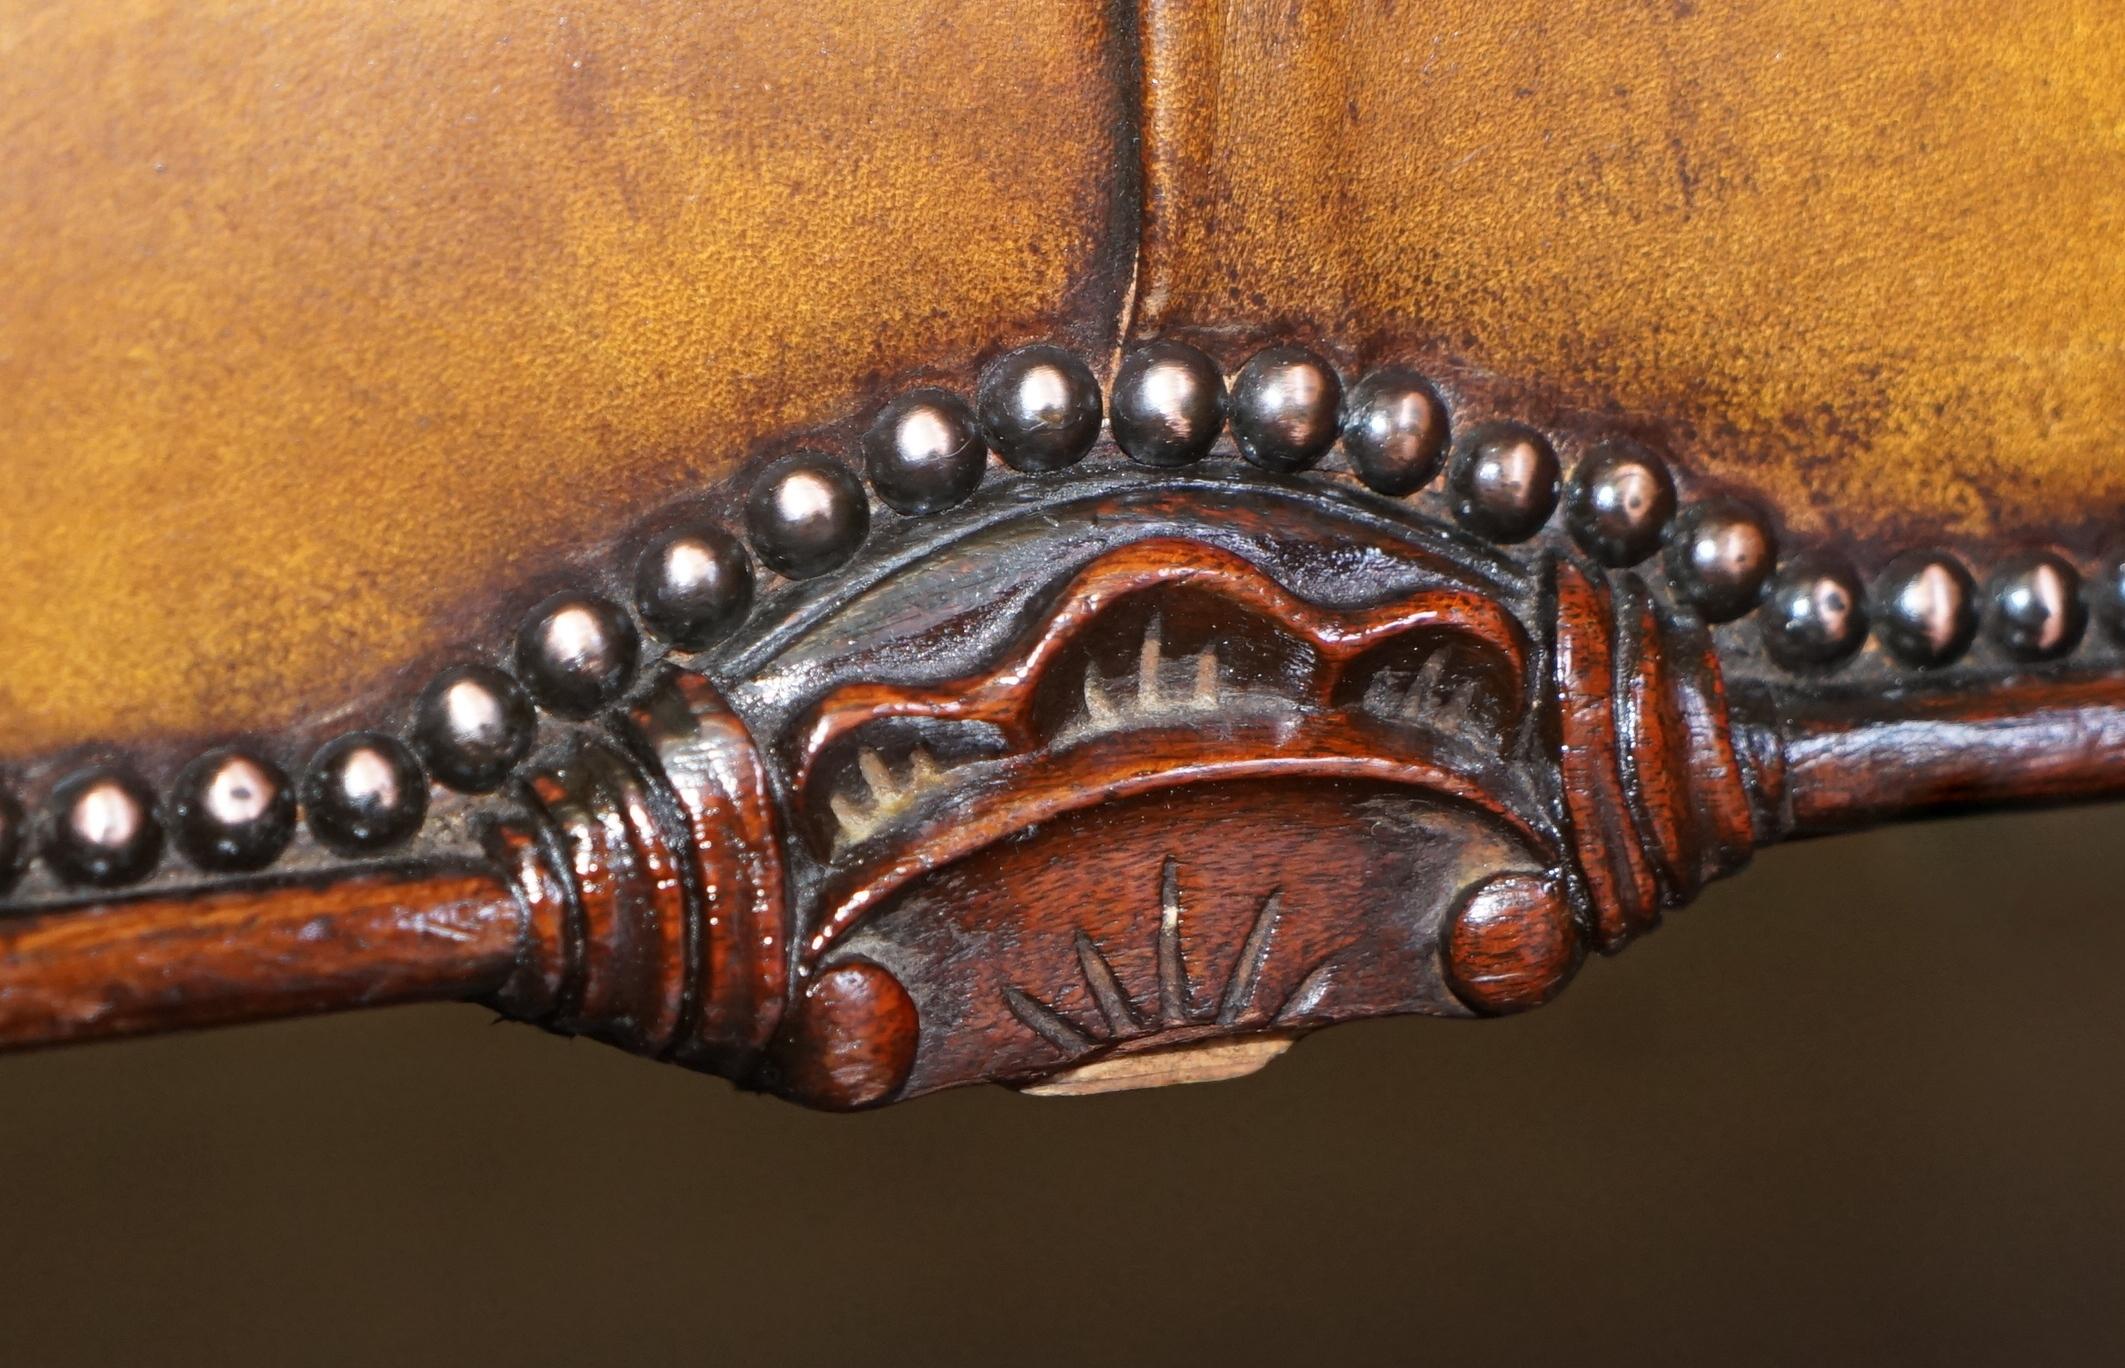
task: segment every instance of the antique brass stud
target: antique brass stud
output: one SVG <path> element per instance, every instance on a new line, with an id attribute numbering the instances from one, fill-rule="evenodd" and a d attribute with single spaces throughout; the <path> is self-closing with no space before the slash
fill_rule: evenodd
<path id="1" fill-rule="evenodd" d="M 153 869 L 162 851 L 163 836 L 150 791 L 134 774 L 114 766 L 98 766 L 67 777 L 52 793 L 45 853 L 54 872 L 67 883 L 112 886 L 133 882 Z"/>
<path id="2" fill-rule="evenodd" d="M 1973 641 L 1978 625 L 1975 584 L 1969 572 L 1953 556 L 1931 551 L 1911 551 L 1893 558 L 1878 579 L 1875 595 L 1877 636 L 1890 652 L 1905 663 L 1923 668 L 1946 664 L 1961 656 Z"/>
<path id="3" fill-rule="evenodd" d="M 1310 467 L 1333 445 L 1339 434 L 1343 393 L 1340 379 L 1329 362 L 1303 347 L 1266 348 L 1247 361 L 1235 379 L 1230 399 L 1230 425 L 1242 455 L 1253 464 L 1274 472 L 1287 473 Z"/>
<path id="4" fill-rule="evenodd" d="M 1367 486 L 1385 495 L 1405 495 L 1422 487 L 1436 475 L 1448 443 L 1448 412 L 1434 388 L 1419 373 L 1404 367 L 1388 367 L 1374 372 L 1354 386 L 1348 398 L 1341 439 L 1353 470 Z"/>
<path id="5" fill-rule="evenodd" d="M 206 870 L 253 870 L 271 864 L 284 850 L 295 831 L 296 805 L 293 787 L 284 771 L 274 761 L 249 748 L 223 747 L 198 756 L 181 774 L 171 794 L 171 829 L 180 850 L 193 865 Z"/>
<path id="6" fill-rule="evenodd" d="M 375 733 L 351 733 L 326 744 L 313 758 L 301 785 L 302 806 L 312 831 L 330 848 L 348 855 L 370 853 L 399 843 L 418 831 L 427 809 L 427 783 L 413 754 L 395 738 Z"/>
<path id="7" fill-rule="evenodd" d="M 1579 463 L 1566 498 L 1565 522 L 1578 544 L 1603 565 L 1619 568 L 1637 564 L 1655 552 L 1676 509 L 1676 488 L 1665 463 L 1634 443 L 1611 440 Z"/>
<path id="8" fill-rule="evenodd" d="M 1998 566 L 1989 584 L 1992 636 L 2011 657 L 2032 662 L 2056 658 L 2070 652 L 2081 638 L 2086 622 L 2086 610 L 2080 599 L 2080 576 L 2073 566 L 2054 552 L 2036 550 L 2011 557 Z"/>
<path id="9" fill-rule="evenodd" d="M 781 459 L 763 471 L 748 497 L 746 517 L 750 540 L 757 555 L 770 568 L 786 577 L 800 579 L 820 575 L 842 564 L 859 548 L 869 529 L 869 507 L 861 483 L 839 463 L 820 453 L 800 453 Z"/>
<path id="10" fill-rule="evenodd" d="M 631 619 L 615 605 L 592 595 L 561 593 L 544 600 L 528 616 L 517 640 L 516 668 L 535 699 L 548 710 L 567 718 L 585 718 L 617 701 L 631 681 L 638 658 L 638 640 Z"/>
<path id="11" fill-rule="evenodd" d="M 1770 583 L 1758 620 L 1772 657 L 1789 668 L 1825 667 L 1842 661 L 1858 650 L 1865 640 L 1868 620 L 1860 578 L 1843 559 L 1823 552 L 1796 556 L 1782 567 Z"/>
<path id="12" fill-rule="evenodd" d="M 937 512 L 963 502 L 978 487 L 986 464 L 986 450 L 972 412 L 963 400 L 942 389 L 917 389 L 894 399 L 876 418 L 861 441 L 870 481 L 882 500 L 899 513 L 917 515 Z"/>
<path id="13" fill-rule="evenodd" d="M 1472 530 L 1501 542 L 1518 542 L 1534 535 L 1547 520 L 1557 503 L 1559 471 L 1557 457 L 1547 441 L 1530 429 L 1514 424 L 1489 424 L 1468 433 L 1455 455 L 1446 480 L 1456 519 Z"/>
<path id="14" fill-rule="evenodd" d="M 1031 473 L 1060 470 L 1082 459 L 1097 438 L 1103 413 L 1098 382 L 1082 360 L 1059 347 L 1040 345 L 1015 350 L 991 365 L 981 378 L 977 394 L 978 423 L 987 442 L 1012 468 Z"/>
<path id="15" fill-rule="evenodd" d="M 1124 360 L 1114 381 L 1109 422 L 1116 441 L 1129 456 L 1146 466 L 1179 468 L 1207 455 L 1224 423 L 1227 391 L 1216 364 L 1198 349 L 1174 342 L 1155 342 L 1135 350 Z"/>
<path id="16" fill-rule="evenodd" d="M 661 534 L 644 549 L 637 564 L 634 586 L 637 608 L 649 631 L 685 650 L 699 650 L 744 619 L 754 599 L 754 572 L 742 543 L 722 529 L 704 525 L 678 529 Z"/>
<path id="17" fill-rule="evenodd" d="M 1738 618 L 1755 606 L 1776 563 L 1777 543 L 1762 513 L 1740 500 L 1722 496 L 1691 505 L 1678 516 L 1669 539 L 1667 562 L 1670 580 L 1678 597 L 1713 623 Z"/>
<path id="18" fill-rule="evenodd" d="M 469 663 L 445 671 L 427 686 L 416 705 L 412 740 L 429 772 L 441 783 L 463 792 L 488 792 L 500 785 L 531 748 L 537 723 L 529 698 L 511 676 L 490 666 Z"/>

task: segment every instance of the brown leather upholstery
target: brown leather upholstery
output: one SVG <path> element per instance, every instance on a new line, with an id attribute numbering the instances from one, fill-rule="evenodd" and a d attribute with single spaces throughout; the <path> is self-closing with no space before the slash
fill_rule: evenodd
<path id="1" fill-rule="evenodd" d="M 964 377 L 980 357 L 1040 337 L 1103 353 L 1117 334 L 1316 338 L 1354 364 L 1393 357 L 1490 380 L 1522 408 L 1628 413 L 1691 469 L 1744 484 L 1799 530 L 1983 545 L 2032 533 L 2089 552 L 2125 492 L 2114 422 L 2125 293 L 2125 17 L 2081 0 L 2038 0 L 1987 19 L 1872 1 L 1729 6 L 1467 1 L 1417 5 L 1152 4 L 1139 14 L 1095 4 L 785 5 L 771 15 L 598 5 L 533 20 L 500 5 L 252 7 L 149 3 L 48 11 L 15 24 L 0 71 L 0 414 L 9 480 L 0 515 L 3 759 L 89 742 L 173 744 L 394 702 L 410 680 L 661 506 L 818 425 L 846 424 L 914 376 Z"/>

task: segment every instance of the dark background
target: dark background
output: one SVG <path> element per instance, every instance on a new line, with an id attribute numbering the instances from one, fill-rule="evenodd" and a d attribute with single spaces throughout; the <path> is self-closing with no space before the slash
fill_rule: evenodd
<path id="1" fill-rule="evenodd" d="M 1535 1015 L 1485 1024 L 1397 1020 L 1323 1032 L 1251 1081 L 1082 1100 L 1041 1100 L 981 1088 L 858 1117 L 823 1117 L 603 1048 L 497 1024 L 471 1006 L 405 1010 L 14 1058 L 0 1063 L 0 1363 L 15 1364 L 1279 1363 L 1468 1362 L 1976 1363 L 2115 1362 L 2125 1347 L 2125 1110 L 2117 1081 L 2125 1026 L 2125 905 L 2117 881 L 2125 808 L 1960 821 L 1774 851 Z"/>

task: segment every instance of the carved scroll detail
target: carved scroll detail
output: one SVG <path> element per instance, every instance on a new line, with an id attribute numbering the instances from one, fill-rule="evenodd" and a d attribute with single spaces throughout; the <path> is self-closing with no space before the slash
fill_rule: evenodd
<path id="1" fill-rule="evenodd" d="M 1528 790 L 1515 794 L 1504 752 L 1517 744 L 1530 703 L 1529 632 L 1500 601 L 1472 587 L 1429 587 L 1359 608 L 1323 608 L 1294 593 L 1244 557 L 1197 541 L 1153 537 L 1115 549 L 1080 569 L 984 670 L 940 684 L 847 683 L 829 692 L 790 729 L 791 790 L 799 821 L 832 872 L 821 892 L 800 961 L 813 964 L 873 908 L 938 865 L 1070 811 L 1163 788 L 1269 775 L 1377 778 L 1445 794 L 1491 813 L 1538 849 L 1553 841 Z"/>
<path id="2" fill-rule="evenodd" d="M 1398 639 L 1426 632 L 1461 639 L 1469 649 L 1495 655 L 1509 673 L 1494 726 L 1508 736 L 1524 707 L 1527 646 L 1523 628 L 1496 601 L 1469 590 L 1435 590 L 1365 610 L 1331 612 L 1305 602 L 1238 555 L 1197 542 L 1153 538 L 1102 557 L 1074 578 L 999 664 L 980 675 L 924 687 L 863 683 L 844 685 L 822 700 L 795 730 L 793 786 L 801 802 L 811 803 L 822 759 L 862 728 L 892 718 L 989 727 L 1013 751 L 1027 751 L 1059 737 L 1100 731 L 1126 706 L 1141 714 L 1217 707 L 1223 685 L 1215 644 L 1185 656 L 1186 681 L 1176 687 L 1167 683 L 1169 660 L 1156 618 L 1142 641 L 1126 705 L 1095 671 L 1082 672 L 1078 706 L 1042 712 L 1041 692 L 1095 625 L 1131 597 L 1195 590 L 1228 606 L 1264 635 L 1287 642 L 1300 653 L 1273 683 L 1300 708 L 1330 708 L 1359 661 Z M 895 778 L 875 757 L 862 764 L 877 806 L 898 812 L 914 794 L 937 785 L 936 759 L 919 751 L 905 780 Z M 1436 704 L 1437 673 L 1414 682 L 1392 705 L 1402 708 Z M 867 836 L 876 826 L 875 817 L 858 828 Z"/>
<path id="3" fill-rule="evenodd" d="M 1595 576 L 1568 559 L 1549 564 L 1547 596 L 1518 599 L 1448 572 L 1372 601 L 1323 606 L 1233 550 L 1157 535 L 1114 546 L 1058 578 L 975 668 L 942 682 L 844 679 L 794 711 L 764 752 L 704 677 L 673 669 L 601 740 L 588 738 L 526 785 L 527 814 L 490 837 L 530 913 L 526 967 L 500 1000 L 517 1014 L 841 1108 L 987 1076 L 1082 1091 L 1123 1080 L 1230 1073 L 1319 1023 L 1390 1011 L 1496 1014 L 1540 1004 L 1570 979 L 1585 944 L 1613 951 L 1750 851 L 1756 811 L 1705 632 L 1655 608 L 1633 576 Z M 1304 808 L 1273 794 L 1302 792 L 1354 863 L 1250 890 L 1237 876 L 1274 856 L 1219 857 L 1218 839 L 1277 842 Z M 1142 859 L 1094 832 L 1145 829 L 1171 823 L 1152 921 L 1121 905 Z M 1199 866 L 1211 921 L 1184 923 L 1176 872 L 1184 857 Z M 1036 897 L 1062 868 L 1089 921 Z M 1122 1067 L 1111 1059 L 1186 1049 L 1189 1058 Z M 1318 842 L 1292 845 L 1293 859 L 1320 859 Z M 780 840 L 784 803 L 799 842 Z M 920 636 L 895 658 L 922 659 Z M 955 875 L 982 862 L 1006 873 Z"/>

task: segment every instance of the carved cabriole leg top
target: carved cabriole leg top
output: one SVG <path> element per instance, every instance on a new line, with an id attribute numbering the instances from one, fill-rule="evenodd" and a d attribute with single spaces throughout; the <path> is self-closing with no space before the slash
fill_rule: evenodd
<path id="1" fill-rule="evenodd" d="M 981 13 L 961 13 L 969 68 L 1010 70 L 1016 132 L 1054 144 L 1055 195 L 979 206 L 1027 226 L 987 264 L 1058 253 L 1054 298 L 1014 275 L 985 295 L 933 260 L 936 295 L 876 280 L 876 347 L 834 387 L 778 373 L 767 400 L 747 387 L 780 351 L 859 349 L 785 300 L 789 344 L 712 330 L 716 414 L 655 426 L 701 483 L 550 554 L 558 499 L 587 519 L 604 473 L 510 493 L 530 543 L 507 612 L 428 604 L 468 644 L 399 654 L 331 700 L 291 658 L 303 714 L 280 732 L 219 716 L 205 696 L 167 728 L 83 738 L 56 707 L 0 763 L 0 1046 L 17 1048 L 399 1002 L 457 999 L 826 1108 L 861 1108 L 982 1081 L 1058 1095 L 1245 1074 L 1320 1026 L 1379 1015 L 1488 1016 L 1535 1008 L 1771 843 L 1944 810 L 2102 798 L 2125 790 L 2125 576 L 2107 475 L 2044 526 L 2028 489 L 1978 491 L 1998 521 L 1964 527 L 1930 484 L 1889 508 L 1832 509 L 1876 452 L 1852 432 L 1848 393 L 1806 398 L 1669 351 L 1728 312 L 1756 352 L 1832 364 L 1790 337 L 1786 316 L 1678 278 L 1661 328 L 1642 328 L 1630 289 L 1550 282 L 1588 312 L 1583 333 L 1544 318 L 1540 343 L 1483 334 L 1478 304 L 1532 311 L 1550 239 L 1502 285 L 1460 239 L 1420 254 L 1367 157 L 1424 191 L 1392 111 L 1434 90 L 1366 64 L 1403 44 L 1331 41 L 1304 15 L 1273 43 L 1236 9 L 1154 2 L 1102 14 L 1054 71 L 982 44 Z M 2052 412 L 2047 437 L 2083 441 L 2091 342 L 2022 392 L 1958 358 L 1895 403 Z M 409 462 L 455 460 L 475 421 L 442 419 L 434 439 L 392 428 Z M 1290 108 L 1347 65 L 1352 96 L 1326 124 Z M 1959 489 L 2001 465 L 2018 416 L 1952 473 Z M 472 360 L 515 422 L 541 402 L 483 367 L 495 337 Z M 823 260 L 838 260 L 832 214 L 789 232 Z M 820 127 L 871 129 L 870 114 L 814 98 Z M 1440 274 L 1436 301 L 1395 273 L 1423 255 Z M 1420 20 L 1385 10 L 1347 15 L 1358 36 Z M 652 366 L 658 414 L 692 381 Z M 1820 318 L 1874 316 L 1824 284 Z M 1296 166 L 1322 182 L 1296 209 L 1281 178 Z M 955 129 L 924 122 L 920 145 L 944 158 Z M 585 450 L 611 436 L 548 413 Z M 2020 358 L 2043 350 L 2010 331 L 1991 344 Z M 1591 240 L 1565 216 L 1558 259 Z M 1640 252 L 1702 246 L 1682 229 Z M 1781 194 L 1769 157 L 1751 192 Z M 1489 182 L 1447 198 L 1488 205 Z"/>

